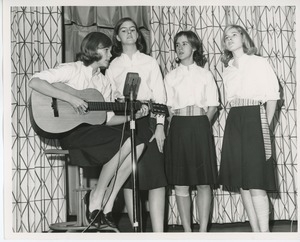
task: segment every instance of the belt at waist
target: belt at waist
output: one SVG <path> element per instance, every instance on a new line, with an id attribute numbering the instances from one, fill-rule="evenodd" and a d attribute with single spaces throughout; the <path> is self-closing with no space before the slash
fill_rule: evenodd
<path id="1" fill-rule="evenodd" d="M 179 109 L 175 109 L 173 115 L 178 116 L 199 116 L 204 115 L 206 114 L 204 109 L 196 106 L 187 106 L 187 107 Z"/>
<path id="2" fill-rule="evenodd" d="M 271 146 L 271 141 L 270 136 L 269 125 L 267 119 L 265 108 L 262 102 L 258 101 L 259 100 L 243 99 L 237 99 L 239 98 L 235 99 L 230 102 L 230 106 L 233 107 L 250 106 L 254 106 L 259 105 L 260 107 L 260 113 L 262 129 L 264 144 L 266 159 L 267 161 L 271 156 L 271 151 L 272 153 Z"/>
<path id="3" fill-rule="evenodd" d="M 230 103 L 230 107 L 248 106 L 252 106 L 261 105 L 262 103 L 261 101 L 249 99 L 241 99 L 237 98 L 233 100 Z"/>

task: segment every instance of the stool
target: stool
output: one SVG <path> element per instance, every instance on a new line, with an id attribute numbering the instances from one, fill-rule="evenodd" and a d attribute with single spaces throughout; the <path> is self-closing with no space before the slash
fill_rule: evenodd
<path id="1" fill-rule="evenodd" d="M 87 191 L 92 190 L 89 188 L 84 188 L 83 183 L 83 168 L 79 167 L 78 168 L 79 179 L 78 186 L 75 190 L 77 202 L 77 217 L 76 221 L 63 222 L 59 223 L 54 223 L 49 225 L 50 230 L 47 232 L 82 232 L 86 230 L 90 231 L 89 232 L 93 231 L 97 232 L 97 228 L 95 226 L 91 226 L 88 228 L 89 224 L 86 217 L 86 211 L 84 201 L 84 195 L 85 195 Z M 66 158 L 66 181 L 67 179 L 66 186 L 68 187 L 67 168 L 67 163 L 69 159 L 69 152 L 68 150 L 56 149 L 48 149 L 44 151 L 45 156 L 46 155 L 64 155 Z"/>

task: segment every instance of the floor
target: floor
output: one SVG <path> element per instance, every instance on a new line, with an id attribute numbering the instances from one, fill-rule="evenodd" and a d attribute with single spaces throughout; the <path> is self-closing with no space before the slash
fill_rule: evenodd
<path id="1" fill-rule="evenodd" d="M 121 233 L 130 233 L 135 232 L 132 227 L 127 213 L 123 211 L 124 209 L 124 201 L 121 199 L 117 199 L 117 202 L 115 202 L 114 211 L 115 211 L 114 215 L 118 228 Z M 241 223 L 234 223 L 218 224 L 214 223 L 209 225 L 208 232 L 213 233 L 231 233 L 238 232 L 236 233 L 245 232 L 251 232 L 251 228 L 249 222 L 245 222 Z M 288 232 L 298 232 L 297 221 L 280 220 L 282 221 L 270 221 L 270 231 L 275 233 Z M 146 212 L 143 217 L 142 226 L 142 232 L 152 232 L 151 223 L 149 212 Z M 182 225 L 166 225 L 164 229 L 165 233 L 179 233 L 184 232 Z M 68 221 L 75 221 L 77 217 L 73 215 L 68 217 Z M 199 229 L 199 225 L 195 224 L 193 226 L 193 232 L 197 232 Z M 97 231 L 90 229 L 89 232 L 97 232 Z M 108 232 L 113 232 L 111 231 L 105 231 Z M 120 196 L 121 198 L 124 196 Z"/>
<path id="2" fill-rule="evenodd" d="M 208 232 L 218 233 L 219 232 L 252 232 L 248 221 L 243 223 L 219 224 L 209 224 Z M 271 232 L 297 232 L 297 221 L 291 222 L 293 221 L 270 221 L 270 228 Z M 119 213 L 114 215 L 115 216 L 120 232 L 134 232 L 131 226 L 127 213 Z M 174 233 L 179 232 L 183 232 L 183 229 L 181 225 L 167 225 L 164 232 L 170 232 Z M 148 212 L 146 218 L 143 222 L 143 232 L 152 232 L 150 217 Z M 199 226 L 194 223 L 193 228 L 193 232 L 198 232 Z"/>

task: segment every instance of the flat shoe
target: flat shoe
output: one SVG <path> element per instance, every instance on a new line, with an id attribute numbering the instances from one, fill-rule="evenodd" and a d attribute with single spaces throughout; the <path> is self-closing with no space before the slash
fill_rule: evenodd
<path id="1" fill-rule="evenodd" d="M 86 208 L 86 216 L 88 223 L 89 223 L 98 227 L 100 215 L 100 211 L 99 209 L 93 210 L 91 213 L 89 210 L 90 199 L 90 195 L 91 191 L 89 191 L 85 194 L 84 199 L 84 200 Z"/>
<path id="2" fill-rule="evenodd" d="M 102 228 L 110 228 L 115 229 L 117 228 L 116 224 L 112 215 L 112 212 L 110 212 L 106 214 L 103 213 L 103 211 L 101 211 L 99 217 L 99 226 L 100 230 Z"/>

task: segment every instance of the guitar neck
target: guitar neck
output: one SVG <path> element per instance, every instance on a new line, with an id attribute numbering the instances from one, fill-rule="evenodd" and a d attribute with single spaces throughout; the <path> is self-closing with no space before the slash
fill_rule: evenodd
<path id="1" fill-rule="evenodd" d="M 126 106 L 126 110 L 129 110 L 129 105 L 128 103 L 110 102 L 86 102 L 88 103 L 89 111 L 97 111 L 101 110 L 110 111 L 124 111 Z M 141 103 L 137 102 L 134 102 L 134 109 L 137 110 L 141 108 Z"/>

